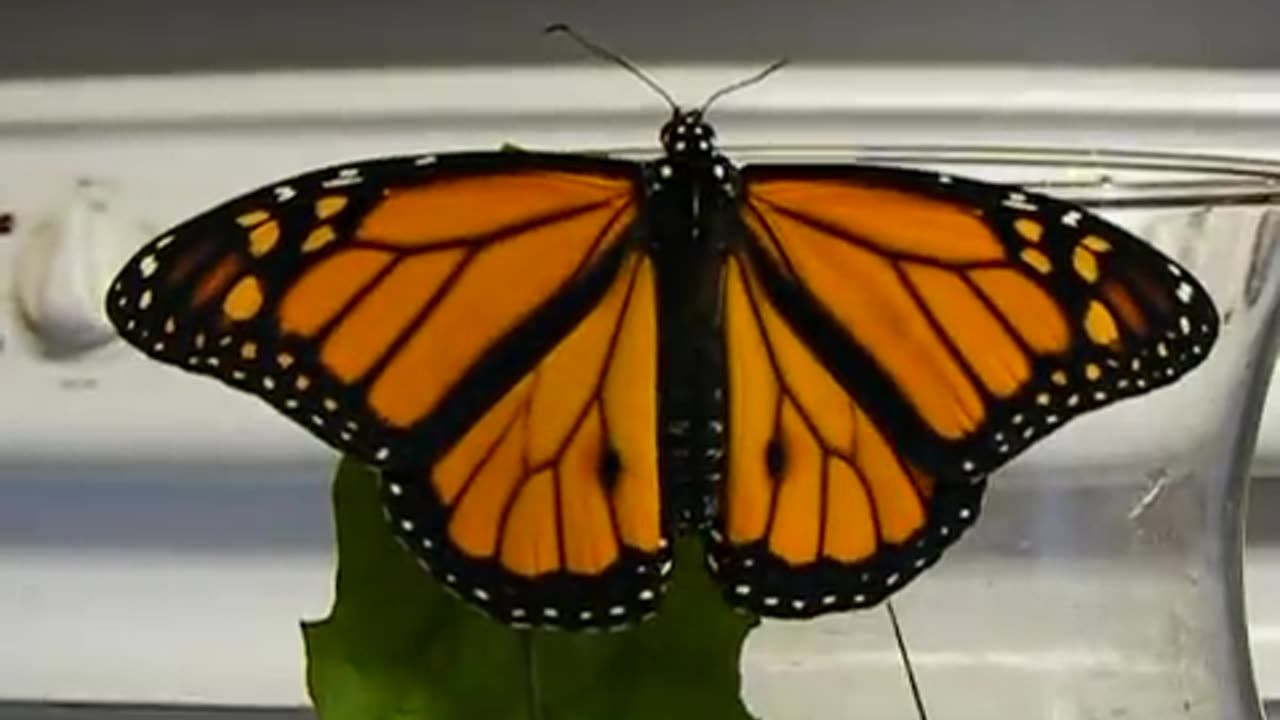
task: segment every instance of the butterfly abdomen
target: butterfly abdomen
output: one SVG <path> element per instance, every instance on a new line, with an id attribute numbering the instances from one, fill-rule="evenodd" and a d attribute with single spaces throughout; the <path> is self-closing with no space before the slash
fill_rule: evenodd
<path id="1" fill-rule="evenodd" d="M 668 490 L 668 503 L 679 529 L 692 531 L 705 527 L 717 512 L 717 487 L 724 475 L 724 413 L 722 373 L 722 351 L 708 343 L 695 341 L 691 334 L 667 343 L 670 349 L 664 352 L 659 372 L 664 376 L 660 403 L 662 425 L 660 439 L 662 477 Z"/>

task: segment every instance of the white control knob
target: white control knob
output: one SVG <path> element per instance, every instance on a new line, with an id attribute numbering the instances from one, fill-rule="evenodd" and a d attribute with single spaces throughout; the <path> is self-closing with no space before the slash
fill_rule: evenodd
<path id="1" fill-rule="evenodd" d="M 117 336 L 105 314 L 104 299 L 109 285 L 124 262 L 152 234 L 144 223 L 123 216 L 115 205 L 110 188 L 94 181 L 80 181 L 63 207 L 35 225 L 20 246 L 15 271 L 14 285 L 18 307 L 23 320 L 36 337 L 43 352 L 51 357 L 82 353 L 111 341 Z"/>

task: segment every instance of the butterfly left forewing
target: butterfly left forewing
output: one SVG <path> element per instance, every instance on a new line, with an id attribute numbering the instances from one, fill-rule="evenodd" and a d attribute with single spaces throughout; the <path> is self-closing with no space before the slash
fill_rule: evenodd
<path id="1" fill-rule="evenodd" d="M 106 299 L 108 316 L 124 339 L 161 362 L 216 378 L 259 397 L 333 447 L 373 464 L 419 460 L 462 430 L 596 301 L 614 277 L 633 237 L 640 187 L 635 164 L 564 156 L 497 152 L 383 159 L 323 169 L 285 179 L 232 199 L 179 225 L 142 247 L 119 274 Z"/>

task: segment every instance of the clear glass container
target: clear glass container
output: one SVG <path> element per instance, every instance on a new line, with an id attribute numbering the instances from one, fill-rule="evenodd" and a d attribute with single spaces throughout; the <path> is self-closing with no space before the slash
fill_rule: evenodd
<path id="1" fill-rule="evenodd" d="M 1060 150 L 897 146 L 845 148 L 727 148 L 735 160 L 851 161 L 904 165 L 1020 184 L 1081 203 L 1144 237 L 1196 274 L 1211 293 L 1223 320 L 1220 339 L 1206 362 L 1174 386 L 1094 412 L 1061 429 L 994 475 L 978 524 L 935 567 L 893 599 L 928 716 L 940 720 L 1038 719 L 1257 720 L 1263 716 L 1251 668 L 1242 587 L 1243 513 L 1255 440 L 1272 366 L 1280 282 L 1275 251 L 1280 234 L 1280 165 L 1203 156 Z M 887 613 L 882 607 L 805 622 L 765 622 L 750 635 L 743 656 L 743 698 L 752 714 L 769 720 L 918 718 Z"/>

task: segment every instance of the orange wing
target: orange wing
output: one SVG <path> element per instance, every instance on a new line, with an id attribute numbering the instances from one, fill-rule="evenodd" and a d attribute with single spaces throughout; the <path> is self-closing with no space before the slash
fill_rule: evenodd
<path id="1" fill-rule="evenodd" d="M 1170 383 L 1203 361 L 1218 334 L 1217 312 L 1207 294 L 1186 271 L 1132 235 L 1076 206 L 1024 192 L 968 180 L 886 168 L 768 167 L 742 170 L 743 198 L 725 267 L 724 338 L 728 367 L 727 474 L 720 488 L 719 514 L 709 531 L 708 564 L 724 585 L 727 601 L 770 616 L 799 617 L 874 604 L 900 588 L 937 558 L 977 518 L 988 473 L 1080 413 Z"/>
<path id="2" fill-rule="evenodd" d="M 669 535 L 658 478 L 655 285 L 649 258 L 630 255 L 619 276 L 586 318 L 525 374 L 429 469 L 416 472 L 386 471 L 383 497 L 402 540 L 442 582 L 495 618 L 513 625 L 574 628 L 620 626 L 654 613 L 671 565 Z"/>
<path id="3" fill-rule="evenodd" d="M 903 454 L 939 477 L 984 475 L 1080 413 L 1168 384 L 1201 363 L 1218 335 L 1217 311 L 1207 293 L 1188 272 L 1128 232 L 1083 209 L 1042 196 L 959 178 L 883 168 L 749 170 L 744 173 L 748 193 L 742 216 L 750 232 L 749 251 L 772 300 L 845 388 L 855 393 Z"/>
<path id="4" fill-rule="evenodd" d="M 215 377 L 258 395 L 339 450 L 383 468 L 383 494 L 394 529 L 409 548 L 444 584 L 495 618 L 519 626 L 614 627 L 654 613 L 671 563 L 667 520 L 658 474 L 657 320 L 653 269 L 639 239 L 639 166 L 597 159 L 506 152 L 386 160 L 303 175 L 246 195 L 179 226 L 142 249 L 121 274 L 108 299 L 109 315 L 126 339 L 157 359 Z"/>
<path id="5" fill-rule="evenodd" d="M 725 272 L 724 332 L 728 366 L 727 478 L 723 486 L 719 514 L 711 534 L 709 565 L 723 585 L 727 601 L 767 616 L 803 617 L 876 604 L 934 562 L 942 551 L 976 520 L 985 483 L 981 476 L 962 483 L 940 483 L 901 454 L 859 401 L 842 387 L 769 299 L 756 272 L 738 258 L 729 259 Z"/>
<path id="6" fill-rule="evenodd" d="M 521 153 L 480 153 L 421 158 L 397 158 L 311 172 L 246 194 L 174 228 L 140 250 L 120 274 L 106 300 L 109 316 L 124 338 L 154 358 L 219 379 L 257 395 L 337 449 L 376 465 L 425 463 L 451 445 L 603 297 L 632 248 L 640 179 L 634 164 Z"/>

